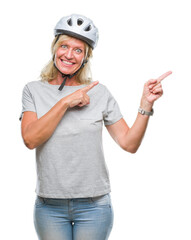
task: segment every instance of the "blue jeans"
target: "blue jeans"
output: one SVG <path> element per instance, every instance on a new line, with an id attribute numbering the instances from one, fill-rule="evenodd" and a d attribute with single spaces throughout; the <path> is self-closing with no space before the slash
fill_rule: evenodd
<path id="1" fill-rule="evenodd" d="M 45 198 L 37 196 L 34 207 L 34 224 L 39 240 L 107 240 L 109 236 L 113 226 L 113 222 L 114 218 L 113 209 L 111 201 L 110 193 L 104 195 L 96 197 L 83 198 L 65 199 L 61 199 Z"/>

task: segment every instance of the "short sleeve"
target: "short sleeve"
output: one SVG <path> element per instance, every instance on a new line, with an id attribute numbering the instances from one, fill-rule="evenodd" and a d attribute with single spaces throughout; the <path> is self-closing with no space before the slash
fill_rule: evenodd
<path id="1" fill-rule="evenodd" d="M 107 103 L 104 116 L 103 118 L 104 122 L 104 125 L 109 125 L 113 124 L 122 118 L 123 118 L 123 114 L 122 116 L 119 106 L 117 102 L 113 96 L 107 88 L 106 87 L 107 97 Z"/>
<path id="2" fill-rule="evenodd" d="M 23 112 L 27 111 L 31 111 L 36 112 L 36 110 L 33 98 L 31 93 L 27 85 L 28 84 L 26 84 L 23 89 L 22 96 L 22 110 L 19 118 L 20 122 L 22 120 Z"/>

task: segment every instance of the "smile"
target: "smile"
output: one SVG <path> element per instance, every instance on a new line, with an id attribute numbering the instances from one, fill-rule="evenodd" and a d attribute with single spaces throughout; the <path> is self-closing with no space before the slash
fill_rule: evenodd
<path id="1" fill-rule="evenodd" d="M 74 63 L 66 61 L 65 61 L 61 59 L 62 63 L 66 64 L 67 65 L 73 65 Z"/>

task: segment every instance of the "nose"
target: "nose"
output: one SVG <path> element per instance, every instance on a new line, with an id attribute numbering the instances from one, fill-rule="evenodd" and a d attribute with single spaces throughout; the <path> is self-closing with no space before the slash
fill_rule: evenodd
<path id="1" fill-rule="evenodd" d="M 65 57 L 68 59 L 72 59 L 73 58 L 73 54 L 72 49 L 67 49 L 67 51 L 65 53 Z"/>

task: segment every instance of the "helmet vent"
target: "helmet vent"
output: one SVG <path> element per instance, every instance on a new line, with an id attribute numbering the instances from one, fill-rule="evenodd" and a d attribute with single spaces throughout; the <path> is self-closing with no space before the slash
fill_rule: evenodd
<path id="1" fill-rule="evenodd" d="M 67 20 L 68 25 L 71 26 L 72 26 L 72 19 L 71 18 Z"/>
<path id="2" fill-rule="evenodd" d="M 83 20 L 82 19 L 78 19 L 77 22 L 78 26 L 82 25 L 83 24 Z"/>
<path id="3" fill-rule="evenodd" d="M 87 26 L 84 30 L 86 31 L 90 31 L 91 29 L 91 25 Z"/>

